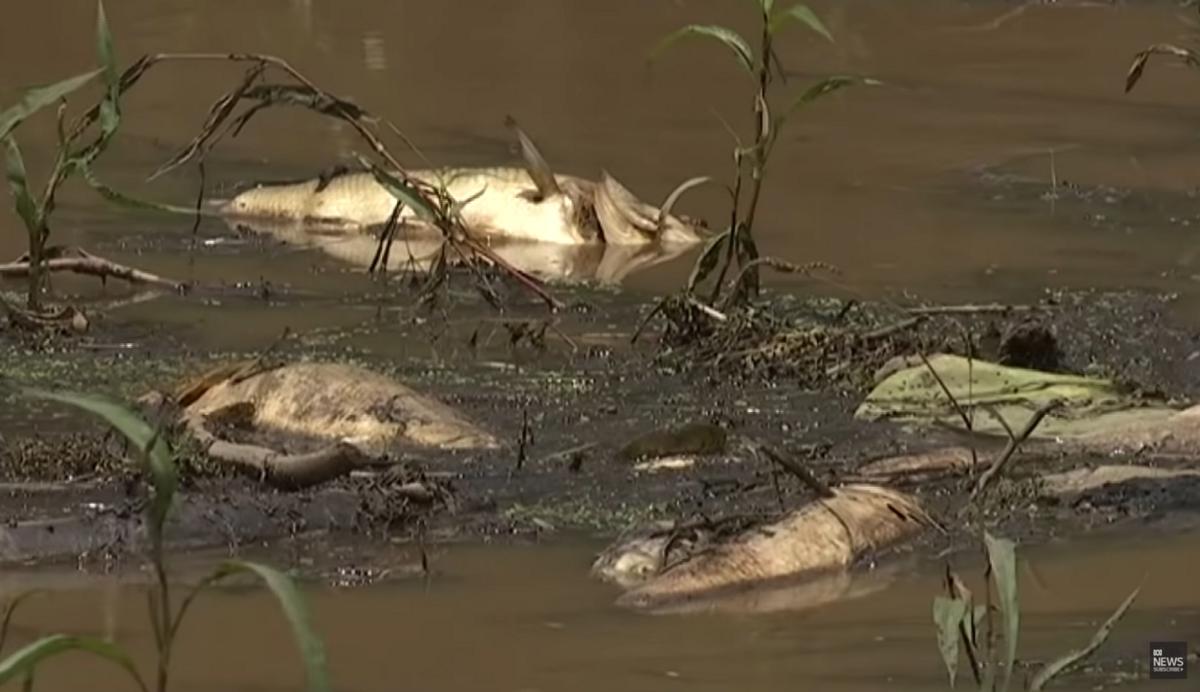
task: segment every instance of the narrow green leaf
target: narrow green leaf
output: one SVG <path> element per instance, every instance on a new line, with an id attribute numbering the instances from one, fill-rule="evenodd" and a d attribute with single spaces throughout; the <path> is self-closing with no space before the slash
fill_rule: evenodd
<path id="1" fill-rule="evenodd" d="M 806 90 L 796 97 L 784 112 L 776 119 L 775 126 L 777 132 L 790 117 L 801 108 L 826 95 L 847 87 L 856 85 L 877 86 L 882 83 L 877 80 L 857 76 L 843 75 L 838 75 L 825 78 L 809 86 Z"/>
<path id="2" fill-rule="evenodd" d="M 100 64 L 103 70 L 106 84 L 110 90 L 119 85 L 119 74 L 115 58 L 114 43 L 108 24 L 106 14 L 102 0 L 97 1 L 97 47 Z"/>
<path id="3" fill-rule="evenodd" d="M 650 61 L 656 60 L 659 55 L 680 40 L 690 36 L 711 38 L 720 41 L 733 52 L 740 65 L 749 73 L 753 74 L 755 69 L 753 53 L 747 42 L 736 32 L 725 27 L 713 25 L 688 25 L 666 36 L 651 53 Z"/>
<path id="4" fill-rule="evenodd" d="M 1002 689 L 1008 689 L 1016 658 L 1020 618 L 1017 587 L 1015 544 L 1007 539 L 995 537 L 985 532 L 985 545 L 1002 613 L 1004 628 L 1004 673 Z"/>
<path id="5" fill-rule="evenodd" d="M 133 198 L 108 186 L 97 177 L 89 164 L 83 160 L 76 162 L 76 168 L 89 186 L 107 200 L 120 206 L 130 209 L 152 211 L 193 216 L 196 212 L 195 208 L 177 206 Z"/>
<path id="6" fill-rule="evenodd" d="M 950 687 L 954 687 L 956 679 L 959 656 L 960 626 L 967 614 L 968 604 L 964 601 L 943 596 L 939 596 L 934 599 L 933 606 L 933 617 L 937 630 L 938 647 L 948 674 Z"/>
<path id="7" fill-rule="evenodd" d="M 833 43 L 833 36 L 814 12 L 806 4 L 796 4 L 787 10 L 771 17 L 769 24 L 769 32 L 775 35 L 783 26 L 792 21 L 799 21 Z"/>
<path id="8" fill-rule="evenodd" d="M 0 139 L 5 138 L 29 116 L 47 106 L 55 103 L 68 94 L 80 88 L 102 73 L 103 69 L 98 69 L 46 86 L 33 88 L 26 91 L 18 103 L 0 113 Z"/>
<path id="9" fill-rule="evenodd" d="M 747 226 L 743 225 L 737 235 L 738 246 L 735 248 L 739 263 L 746 264 L 759 258 L 760 254 L 758 250 L 756 242 L 753 238 L 751 229 Z"/>
<path id="10" fill-rule="evenodd" d="M 110 661 L 125 670 L 134 680 L 142 692 L 146 692 L 147 688 L 131 659 L 120 647 L 105 641 L 90 637 L 59 635 L 48 636 L 33 642 L 9 656 L 0 662 L 0 686 L 19 677 L 25 678 L 32 675 L 39 664 L 45 659 L 71 651 L 81 651 L 93 654 Z"/>
<path id="11" fill-rule="evenodd" d="M 703 281 L 713 270 L 716 266 L 722 250 L 730 239 L 730 233 L 728 229 L 709 240 L 693 267 L 686 285 L 686 293 L 691 294 L 695 289 L 696 285 Z"/>
<path id="12" fill-rule="evenodd" d="M 774 0 L 759 0 L 762 12 L 764 18 L 770 17 L 773 11 L 774 5 Z"/>
<path id="13" fill-rule="evenodd" d="M 0 621 L 0 652 L 3 651 L 11 621 L 21 603 L 31 597 L 42 593 L 42 590 L 36 589 L 32 589 L 20 593 L 10 599 L 6 605 L 2 621 Z"/>
<path id="14" fill-rule="evenodd" d="M 16 210 L 31 233 L 36 232 L 41 226 L 41 220 L 37 205 L 29 190 L 25 165 L 18 144 L 12 136 L 3 138 L 6 146 L 6 177 Z"/>
<path id="15" fill-rule="evenodd" d="M 103 3 L 98 0 L 97 5 L 97 51 L 104 75 L 107 90 L 105 98 L 100 105 L 101 140 L 107 140 L 115 133 L 120 121 L 119 98 L 119 75 L 114 52 L 113 39 L 109 29 Z"/>
<path id="16" fill-rule="evenodd" d="M 1030 692 L 1039 692 L 1052 680 L 1068 671 L 1084 661 L 1103 645 L 1110 635 L 1113 628 L 1129 609 L 1140 592 L 1140 585 L 1124 600 L 1116 610 L 1101 626 L 1094 634 L 1088 645 L 1080 649 L 1073 650 L 1049 663 L 1038 672 L 1030 683 Z"/>
<path id="17" fill-rule="evenodd" d="M 127 438 L 142 455 L 154 487 L 154 499 L 151 507 L 152 519 L 156 527 L 161 527 L 166 517 L 178 484 L 178 477 L 169 446 L 135 411 L 123 404 L 100 396 L 66 392 L 57 392 L 26 387 L 22 391 L 28 396 L 64 403 L 86 411 L 101 418 Z"/>
<path id="18" fill-rule="evenodd" d="M 246 574 L 257 577 L 270 589 L 278 601 L 291 628 L 304 662 L 309 692 L 329 692 L 330 688 L 324 646 L 313 627 L 309 611 L 302 595 L 291 578 L 279 571 L 267 566 L 252 562 L 239 560 L 231 560 L 223 563 L 207 578 L 197 588 L 188 598 L 178 616 L 177 623 L 181 620 L 187 607 L 199 591 L 228 577 L 239 574 Z"/>
<path id="19" fill-rule="evenodd" d="M 409 185 L 399 178 L 359 155 L 359 160 L 362 165 L 370 170 L 377 182 L 398 199 L 410 207 L 422 220 L 433 221 L 437 216 L 435 209 L 425 198 L 421 192 Z"/>

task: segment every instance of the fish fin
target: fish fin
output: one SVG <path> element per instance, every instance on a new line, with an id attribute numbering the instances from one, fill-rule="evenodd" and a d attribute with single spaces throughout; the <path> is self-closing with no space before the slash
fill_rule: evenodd
<path id="1" fill-rule="evenodd" d="M 656 226 L 656 219 L 647 214 L 648 205 L 641 202 L 606 171 L 602 171 L 600 181 L 595 190 L 595 210 L 606 243 L 615 244 L 640 244 L 652 241 Z"/>
<path id="2" fill-rule="evenodd" d="M 332 182 L 336 179 L 350 173 L 351 169 L 347 166 L 343 164 L 338 164 L 327 169 L 319 173 L 314 191 L 314 193 L 318 193 L 322 191 Z"/>
<path id="3" fill-rule="evenodd" d="M 506 126 L 514 132 L 519 144 L 522 158 L 527 172 L 535 184 L 542 200 L 562 193 L 551 168 L 534 143 L 519 126 L 510 114 L 505 121 Z"/>

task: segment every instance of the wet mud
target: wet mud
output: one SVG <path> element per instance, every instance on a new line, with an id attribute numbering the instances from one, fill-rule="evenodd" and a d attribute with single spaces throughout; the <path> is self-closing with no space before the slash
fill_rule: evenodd
<path id="1" fill-rule="evenodd" d="M 483 424 L 500 441 L 500 449 L 406 449 L 384 463 L 303 491 L 283 492 L 213 462 L 184 442 L 179 449 L 186 491 L 168 533 L 177 550 L 237 546 L 330 534 L 406 541 L 517 540 L 582 531 L 607 539 L 653 520 L 766 523 L 813 498 L 812 490 L 756 449 L 769 443 L 831 486 L 860 479 L 880 459 L 952 446 L 973 447 L 979 460 L 996 456 L 1005 440 L 856 420 L 852 412 L 891 359 L 933 352 L 968 353 L 987 359 L 1053 357 L 1055 371 L 1112 377 L 1132 393 L 1182 402 L 1197 397 L 1196 338 L 1173 311 L 1171 296 L 1090 292 L 1048 294 L 1040 303 L 1008 307 L 942 307 L 769 296 L 739 318 L 745 324 L 725 327 L 739 342 L 788 345 L 752 359 L 713 363 L 710 351 L 727 336 L 719 330 L 685 343 L 667 320 L 655 320 L 632 346 L 629 339 L 649 305 L 571 312 L 557 328 L 562 334 L 529 344 L 503 323 L 489 340 L 479 335 L 479 323 L 435 319 L 415 329 L 410 320 L 385 319 L 349 330 L 331 330 L 281 340 L 271 354 L 283 359 L 336 359 L 388 374 Z M 138 552 L 144 487 L 120 442 L 85 418 L 5 393 L 9 416 L 0 463 L 6 478 L 1 559 L 11 564 L 120 558 Z M 916 495 L 947 529 L 901 549 L 926 556 L 970 545 L 980 527 L 991 527 L 1032 542 L 1118 525 L 1137 530 L 1149 523 L 1186 525 L 1200 503 L 1195 478 L 1137 479 L 1058 498 L 1039 491 L 1042 475 L 1120 460 L 1036 448 L 1031 441 L 990 494 L 963 516 L 974 475 L 970 469 L 890 478 L 892 484 Z M 183 381 L 219 363 L 255 357 L 254 353 L 197 354 L 171 339 L 141 342 L 136 356 L 85 349 L 84 343 L 122 336 L 119 329 L 37 345 L 4 336 L 8 378 L 26 368 L 26 383 L 111 392 L 129 399 Z M 433 329 L 440 344 L 458 344 L 465 357 L 447 363 L 380 353 L 373 345 L 428 340 Z M 879 348 L 861 349 L 849 336 L 896 328 Z M 578 304 L 607 298 L 583 292 Z"/>
<path id="2" fill-rule="evenodd" d="M 308 579 L 338 587 L 397 582 L 327 607 L 354 685 L 377 690 L 379 660 L 395 665 L 397 650 L 429 651 L 428 633 L 448 625 L 453 639 L 478 636 L 478 667 L 507 671 L 530 649 L 587 665 L 497 678 L 515 688 L 659 688 L 664 677 L 699 676 L 715 690 L 750 684 L 781 690 L 801 679 L 859 689 L 928 689 L 937 670 L 927 640 L 874 614 L 881 601 L 908 624 L 918 601 L 922 629 L 946 559 L 976 565 L 980 530 L 999 531 L 1059 567 L 1057 589 L 1025 591 L 1044 619 L 1031 633 L 1039 656 L 1090 615 L 1112 607 L 1152 557 L 1160 568 L 1128 635 L 1072 685 L 1116 684 L 1143 654 L 1146 632 L 1195 639 L 1196 605 L 1183 578 L 1195 556 L 1186 546 L 1200 524 L 1196 455 L 1137 448 L 1096 453 L 1041 439 L 1021 444 L 985 494 L 972 501 L 983 463 L 1005 456 L 1006 438 L 855 418 L 855 410 L 879 378 L 935 352 L 1111 380 L 1131 399 L 1182 406 L 1200 400 L 1200 324 L 1196 318 L 1195 74 L 1158 70 L 1129 96 L 1120 87 L 1132 51 L 1180 33 L 1176 3 L 863 2 L 816 3 L 839 42 L 779 47 L 791 81 L 839 73 L 877 76 L 885 86 L 834 96 L 804 114 L 774 160 L 755 231 L 762 252 L 798 263 L 820 260 L 837 271 L 767 276 L 765 294 L 747 308 L 722 308 L 721 320 L 673 300 L 696 257 L 531 252 L 512 256 L 544 271 L 565 307 L 552 314 L 516 283 L 489 272 L 487 290 L 458 270 L 428 301 L 410 276 L 364 276 L 374 236 L 329 252 L 287 234 L 203 219 L 124 213 L 76 190 L 64 190 L 53 234 L 60 241 L 197 286 L 189 295 L 147 293 L 78 276 L 54 276 L 54 295 L 82 309 L 88 323 L 49 330 L 0 329 L 0 565 L 13 580 L 47 584 L 142 563 L 146 482 L 119 438 L 71 410 L 15 395 L 11 383 L 103 392 L 131 402 L 227 363 L 258 359 L 330 362 L 369 369 L 441 402 L 496 437 L 498 449 L 400 449 L 315 486 L 289 491 L 214 461 L 186 440 L 177 448 L 183 486 L 166 531 L 173 560 L 264 552 Z M 644 47 L 685 21 L 743 24 L 747 16 L 725 0 L 616 6 L 602 0 L 486 6 L 362 0 L 353 14 L 305 0 L 230 7 L 181 1 L 159 8 L 110 7 L 123 57 L 160 50 L 258 50 L 284 55 L 308 75 L 397 122 L 438 166 L 514 166 L 516 158 L 500 123 L 515 113 L 563 173 L 611 172 L 653 202 L 686 177 L 728 171 L 728 141 L 718 119 L 744 104 L 742 75 L 696 48 L 646 71 Z M 728 606 L 736 615 L 823 604 L 828 610 L 799 619 L 645 622 L 610 613 L 616 595 L 586 574 L 593 558 L 631 530 L 667 526 L 667 555 L 690 547 L 691 531 L 719 541 L 775 525 L 819 496 L 812 481 L 831 487 L 874 482 L 911 495 L 937 526 L 886 550 L 851 551 L 858 562 L 824 589 L 748 593 Z M 192 204 L 199 181 L 191 169 L 148 183 L 145 176 L 189 138 L 228 75 L 202 73 L 145 84 L 102 173 L 115 187 L 176 204 Z M 258 180 L 308 178 L 333 163 L 352 163 L 357 145 L 338 125 L 285 113 L 214 152 L 204 180 L 209 198 L 228 197 Z M 0 92 L 67 75 L 92 58 L 90 0 L 12 7 L 0 28 L 0 50 L 22 74 L 0 77 Z M 328 440 L 246 432 L 236 423 L 212 429 L 228 439 L 302 453 Z M 725 194 L 715 187 L 691 192 L 680 208 L 713 224 L 727 216 Z M 457 673 L 457 642 L 448 657 L 416 655 L 405 664 L 435 683 Z M 280 687 L 272 654 L 220 684 Z M 19 220 L 0 209 L 0 261 L 24 250 Z M 29 161 L 53 151 L 53 128 L 26 128 Z M 1092 539 L 1133 542 L 1125 552 L 1088 558 Z M 457 605 L 461 575 L 496 579 L 474 593 Z M 232 616 L 250 633 L 261 623 L 235 600 Z M 870 670 L 825 670 L 876 653 Z M 216 626 L 202 631 L 214 642 L 244 634 Z M 596 640 L 566 643 L 569 628 L 591 631 Z M 455 51 L 465 27 L 476 35 L 471 51 Z M 378 636 L 361 636 L 371 618 L 388 620 Z M 3 279 L 0 290 L 17 301 L 22 283 Z M 494 543 L 537 552 L 478 552 Z M 259 635 L 247 652 L 286 637 Z M 443 591 L 412 596 L 441 577 Z M 45 54 L 47 31 L 61 49 Z M 209 664 L 198 678 L 215 687 Z M 457 679 L 445 689 L 477 689 Z"/>

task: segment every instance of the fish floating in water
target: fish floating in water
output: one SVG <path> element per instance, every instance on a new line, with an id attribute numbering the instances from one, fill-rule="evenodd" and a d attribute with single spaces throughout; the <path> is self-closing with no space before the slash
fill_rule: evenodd
<path id="1" fill-rule="evenodd" d="M 430 186 L 442 187 L 460 207 L 465 232 L 481 240 L 528 241 L 572 246 L 602 244 L 616 246 L 692 246 L 702 241 L 703 224 L 671 213 L 670 208 L 683 190 L 707 179 L 697 178 L 679 187 L 659 209 L 640 200 L 605 171 L 597 181 L 553 173 L 531 140 L 510 119 L 509 123 L 520 141 L 525 167 L 413 170 L 406 175 Z M 218 205 L 218 214 L 232 220 L 289 221 L 316 224 L 324 228 L 360 229 L 387 224 L 398 200 L 379 182 L 371 171 L 337 170 L 330 175 L 290 184 L 259 184 Z M 398 218 L 406 232 L 437 232 L 405 205 Z"/>

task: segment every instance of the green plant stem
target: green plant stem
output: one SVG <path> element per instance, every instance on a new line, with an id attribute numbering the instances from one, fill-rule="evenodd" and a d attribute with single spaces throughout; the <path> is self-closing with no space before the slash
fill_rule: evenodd
<path id="1" fill-rule="evenodd" d="M 740 242 L 731 244 L 738 248 L 739 264 L 745 264 L 758 258 L 752 234 L 763 183 L 763 178 L 768 156 L 768 140 L 771 135 L 770 115 L 767 111 L 767 94 L 771 78 L 770 69 L 770 58 L 773 48 L 769 18 L 764 17 L 759 55 L 758 76 L 759 88 L 754 107 L 756 136 L 751 161 L 751 185 L 750 198 L 744 223 L 744 231 L 751 242 L 747 243 L 748 253 L 742 257 Z M 748 276 L 748 290 L 750 296 L 757 296 L 760 286 L 760 277 L 758 269 L 754 268 Z"/>
<path id="2" fill-rule="evenodd" d="M 752 231 L 761 194 L 763 179 L 768 153 L 768 140 L 771 135 L 769 117 L 766 111 L 766 99 L 771 77 L 770 72 L 770 57 L 772 49 L 772 36 L 768 20 L 764 16 L 757 69 L 758 87 L 754 101 L 755 139 L 750 152 L 750 197 L 743 220 L 741 216 L 740 201 L 744 178 L 742 169 L 743 159 L 740 150 L 735 158 L 737 165 L 734 194 L 733 218 L 726 255 L 714 287 L 712 301 L 716 300 L 730 267 L 736 262 L 741 267 L 757 258 Z M 749 295 L 754 296 L 758 295 L 760 284 L 759 271 L 756 267 L 751 269 L 746 281 Z M 751 242 L 743 243 L 741 237 L 744 232 Z M 745 254 L 741 251 L 744 243 L 749 251 Z"/>
<path id="3" fill-rule="evenodd" d="M 732 192 L 732 196 L 729 235 L 725 252 L 725 258 L 722 262 L 709 299 L 709 303 L 716 303 L 718 299 L 727 274 L 734 259 L 739 227 L 740 205 L 743 184 L 742 165 L 742 155 L 740 150 L 735 153 L 734 186 Z"/>
<path id="4" fill-rule="evenodd" d="M 43 223 L 28 230 L 29 258 L 29 268 L 27 292 L 27 306 L 28 310 L 35 313 L 40 312 L 42 291 L 44 284 L 44 267 L 43 262 L 45 238 L 48 234 L 43 230 L 46 224 Z"/>
<path id="5" fill-rule="evenodd" d="M 166 692 L 168 684 L 171 653 L 175 629 L 172 615 L 169 585 L 164 563 L 162 527 L 153 525 L 149 528 L 151 532 L 151 557 L 157 583 L 158 599 L 157 620 L 151 624 L 159 633 L 156 639 L 158 643 L 158 661 L 156 691 Z"/>

